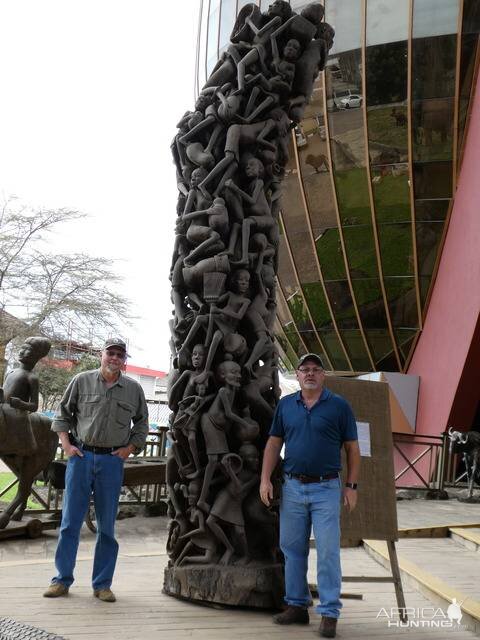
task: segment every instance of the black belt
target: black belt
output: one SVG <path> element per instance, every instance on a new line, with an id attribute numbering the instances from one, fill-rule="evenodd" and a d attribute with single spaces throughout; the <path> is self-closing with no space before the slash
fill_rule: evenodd
<path id="1" fill-rule="evenodd" d="M 92 452 L 95 454 L 110 454 L 114 451 L 120 448 L 120 446 L 114 447 L 107 447 L 93 446 L 85 444 L 86 443 L 79 442 L 78 445 L 80 448 L 86 451 Z"/>
<path id="2" fill-rule="evenodd" d="M 338 478 L 338 473 L 327 474 L 320 476 L 311 476 L 303 474 L 289 473 L 284 474 L 289 478 L 294 478 L 298 480 L 302 483 L 316 483 Z"/>

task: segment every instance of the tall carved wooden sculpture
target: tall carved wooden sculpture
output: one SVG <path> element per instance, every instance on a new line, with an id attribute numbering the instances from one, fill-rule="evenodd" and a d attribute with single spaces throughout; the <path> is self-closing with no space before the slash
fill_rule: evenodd
<path id="1" fill-rule="evenodd" d="M 192 111 L 182 116 L 172 147 L 179 191 L 175 243 L 171 269 L 172 299 L 175 309 L 171 324 L 173 367 L 170 376 L 169 403 L 173 413 L 170 434 L 172 452 L 166 468 L 172 518 L 168 541 L 169 565 L 165 573 L 165 592 L 182 597 L 231 604 L 272 607 L 281 604 L 283 585 L 281 558 L 278 549 L 276 513 L 265 508 L 258 496 L 260 460 L 279 393 L 276 352 L 272 332 L 274 315 L 281 184 L 287 159 L 290 130 L 299 121 L 312 93 L 314 80 L 324 64 L 333 40 L 333 29 L 323 21 L 323 7 L 315 2 L 296 14 L 287 2 L 276 0 L 264 14 L 253 3 L 243 7 L 232 30 L 231 41 L 203 88 Z"/>

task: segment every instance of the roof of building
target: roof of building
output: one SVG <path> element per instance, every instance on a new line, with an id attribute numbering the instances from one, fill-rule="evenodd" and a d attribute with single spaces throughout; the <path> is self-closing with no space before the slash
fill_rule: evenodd
<path id="1" fill-rule="evenodd" d="M 126 367 L 126 373 L 134 373 L 140 375 L 148 376 L 158 378 L 163 378 L 167 376 L 167 373 L 162 371 L 152 369 L 145 367 L 140 367 L 135 365 L 127 364 Z"/>

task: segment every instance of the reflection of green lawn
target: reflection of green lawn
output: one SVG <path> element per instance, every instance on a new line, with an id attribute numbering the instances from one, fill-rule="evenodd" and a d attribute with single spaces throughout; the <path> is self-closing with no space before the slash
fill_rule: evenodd
<path id="1" fill-rule="evenodd" d="M 381 109 L 371 109 L 367 110 L 369 142 L 376 142 L 388 146 L 396 147 L 407 150 L 407 122 L 397 127 L 395 118 L 391 114 L 393 106 L 389 106 Z M 400 107 L 395 107 L 397 113 L 407 117 L 407 111 L 406 107 Z"/>
<path id="2" fill-rule="evenodd" d="M 10 472 L 2 472 L 0 475 L 0 492 L 15 479 L 15 475 Z M 8 503 L 15 497 L 17 490 L 18 486 L 16 485 L 0 497 L 0 501 Z M 28 509 L 42 509 L 41 505 L 29 499 L 27 505 Z"/>
<path id="3" fill-rule="evenodd" d="M 410 212 L 408 175 L 404 175 L 394 176 L 390 174 L 381 178 L 380 182 L 373 184 L 373 190 L 376 213 L 376 219 L 380 222 L 391 222 L 410 221 L 411 217 Z"/>

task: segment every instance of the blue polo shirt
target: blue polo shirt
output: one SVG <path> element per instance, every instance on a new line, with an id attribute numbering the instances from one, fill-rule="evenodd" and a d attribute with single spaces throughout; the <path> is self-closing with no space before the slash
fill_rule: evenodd
<path id="1" fill-rule="evenodd" d="M 283 397 L 277 406 L 269 435 L 283 438 L 285 446 L 284 472 L 318 476 L 333 473 L 341 470 L 341 447 L 344 442 L 358 439 L 356 423 L 351 407 L 344 398 L 324 388 L 318 401 L 308 410 L 304 403 L 300 391 Z"/>

